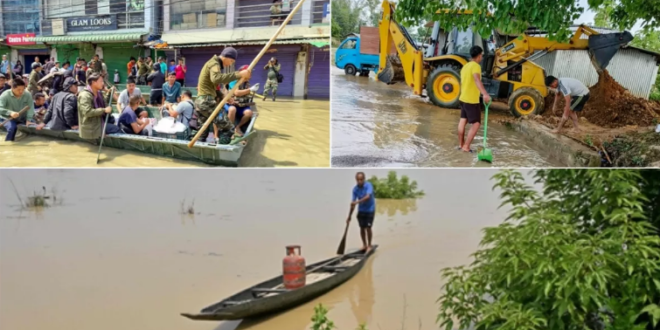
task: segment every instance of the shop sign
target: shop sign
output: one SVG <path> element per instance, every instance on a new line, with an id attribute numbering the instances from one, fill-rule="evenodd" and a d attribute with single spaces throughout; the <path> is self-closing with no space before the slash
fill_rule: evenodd
<path id="1" fill-rule="evenodd" d="M 67 32 L 99 31 L 106 30 L 117 30 L 117 19 L 115 15 L 108 15 L 106 16 L 80 17 L 72 18 L 67 18 Z"/>
<path id="2" fill-rule="evenodd" d="M 23 34 L 10 34 L 6 35 L 6 43 L 8 46 L 19 45 L 35 45 L 36 43 L 35 38 L 35 34 L 33 33 L 25 33 Z"/>

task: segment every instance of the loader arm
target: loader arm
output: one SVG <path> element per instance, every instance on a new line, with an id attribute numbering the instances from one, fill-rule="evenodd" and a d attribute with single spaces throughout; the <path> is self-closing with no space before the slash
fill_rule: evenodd
<path id="1" fill-rule="evenodd" d="M 395 5 L 389 2 L 389 0 L 384 0 L 382 5 L 383 11 L 383 16 L 379 23 L 380 50 L 379 59 L 379 70 L 377 74 L 378 80 L 389 84 L 393 80 L 394 74 L 393 69 L 388 57 L 392 45 L 395 45 L 403 68 L 406 84 L 412 88 L 415 95 L 422 95 L 423 63 L 423 52 L 419 50 L 405 28 L 395 21 L 393 16 Z"/>

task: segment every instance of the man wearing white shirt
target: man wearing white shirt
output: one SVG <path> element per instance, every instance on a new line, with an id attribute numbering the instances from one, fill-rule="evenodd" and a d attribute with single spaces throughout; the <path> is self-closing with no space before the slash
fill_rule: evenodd
<path id="1" fill-rule="evenodd" d="M 581 111 L 589 99 L 589 90 L 583 83 L 576 79 L 572 78 L 557 78 L 553 76 L 548 76 L 546 79 L 546 86 L 557 90 L 552 110 L 554 111 L 561 94 L 564 96 L 565 100 L 564 113 L 557 128 L 552 131 L 554 133 L 559 133 L 565 123 L 569 117 L 572 119 L 575 131 L 579 131 L 579 127 L 577 115 L 576 113 Z"/>

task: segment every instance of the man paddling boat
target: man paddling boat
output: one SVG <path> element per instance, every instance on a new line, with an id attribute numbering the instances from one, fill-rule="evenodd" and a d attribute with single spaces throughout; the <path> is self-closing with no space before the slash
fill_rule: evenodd
<path id="1" fill-rule="evenodd" d="M 372 227 L 374 219 L 376 205 L 375 200 L 373 187 L 370 182 L 366 182 L 365 175 L 362 171 L 356 174 L 356 180 L 357 184 L 353 189 L 352 196 L 352 200 L 350 207 L 349 215 L 347 219 L 348 224 L 351 220 L 352 215 L 357 204 L 358 210 L 357 218 L 360 229 L 360 233 L 363 245 L 363 250 L 368 253 L 372 247 Z"/>

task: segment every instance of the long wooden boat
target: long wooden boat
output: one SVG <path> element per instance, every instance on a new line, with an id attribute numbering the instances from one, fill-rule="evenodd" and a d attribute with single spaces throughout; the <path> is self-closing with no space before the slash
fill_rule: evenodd
<path id="1" fill-rule="evenodd" d="M 181 315 L 193 320 L 210 320 L 214 321 L 225 320 L 237 320 L 267 314 L 292 308 L 321 295 L 333 289 L 351 278 L 358 273 L 368 258 L 378 249 L 375 244 L 370 252 L 358 251 L 324 260 L 307 266 L 306 286 L 298 289 L 288 290 L 283 287 L 283 276 L 278 276 L 249 288 L 205 308 L 196 314 L 182 313 Z"/>
<path id="2" fill-rule="evenodd" d="M 150 136 L 142 136 L 120 133 L 106 135 L 103 142 L 105 147 L 127 150 L 171 158 L 200 162 L 208 164 L 234 167 L 238 165 L 239 160 L 245 148 L 243 143 L 230 144 L 226 145 L 197 141 L 193 148 L 188 148 L 188 140 L 177 139 L 173 135 L 171 138 Z M 78 130 L 56 131 L 45 128 L 37 131 L 36 126 L 18 125 L 18 130 L 27 134 L 42 136 L 48 138 L 69 140 L 79 142 L 89 142 L 79 137 Z M 254 127 L 258 113 L 255 106 L 254 114 L 244 135 L 243 141 L 247 141 L 256 133 Z M 160 118 L 156 107 L 145 107 L 152 118 Z M 1 117 L 0 122 L 4 122 Z"/>

